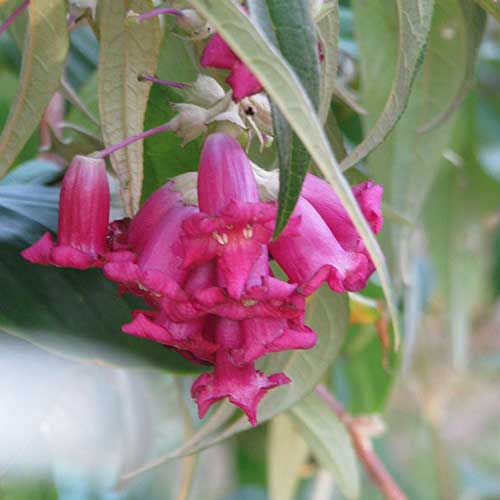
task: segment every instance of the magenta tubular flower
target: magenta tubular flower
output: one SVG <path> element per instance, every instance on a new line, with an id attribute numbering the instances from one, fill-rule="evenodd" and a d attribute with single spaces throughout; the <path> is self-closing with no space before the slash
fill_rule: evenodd
<path id="1" fill-rule="evenodd" d="M 369 266 L 367 258 L 363 254 L 350 252 L 343 249 L 319 214 L 307 200 L 300 197 L 292 217 L 300 217 L 300 225 L 297 231 L 286 228 L 280 237 L 268 245 L 272 255 L 288 276 L 291 281 L 299 284 L 301 292 L 307 295 L 313 293 L 325 280 L 335 292 L 357 291 L 365 287 L 369 274 Z"/>
<path id="2" fill-rule="evenodd" d="M 315 346 L 317 339 L 315 332 L 300 321 L 291 321 L 284 319 L 253 318 L 241 321 L 240 324 L 242 339 L 241 348 L 232 350 L 231 355 L 232 361 L 239 366 L 255 361 L 259 358 L 274 352 L 280 352 L 288 350 L 309 349 Z"/>
<path id="3" fill-rule="evenodd" d="M 133 251 L 140 253 L 154 232 L 158 224 L 173 206 L 180 201 L 180 193 L 173 190 L 174 182 L 170 181 L 151 194 L 133 218 L 130 223 L 128 234 L 128 244 Z"/>
<path id="4" fill-rule="evenodd" d="M 93 267 L 101 267 L 104 263 L 104 256 L 108 251 L 107 240 L 110 196 L 104 160 L 80 156 L 75 156 L 63 179 L 60 196 L 57 244 L 53 243 L 50 233 L 45 233 L 39 241 L 22 252 L 22 256 L 30 262 L 46 265 L 52 265 L 82 269 Z"/>
<path id="5" fill-rule="evenodd" d="M 256 370 L 253 363 L 239 365 L 235 364 L 232 358 L 232 351 L 242 348 L 241 322 L 221 318 L 216 321 L 215 330 L 215 340 L 220 347 L 216 354 L 213 374 L 203 373 L 194 383 L 191 390 L 192 396 L 197 403 L 200 419 L 204 416 L 212 404 L 227 397 L 231 403 L 239 407 L 244 411 L 252 425 L 256 426 L 257 416 L 257 406 L 268 390 L 278 386 L 290 383 L 290 379 L 282 373 L 278 373 L 268 376 L 260 371 Z"/>
<path id="6" fill-rule="evenodd" d="M 285 318 L 290 319 L 302 317 L 305 309 L 305 300 L 303 295 L 297 292 L 297 285 L 287 283 L 273 277 L 270 272 L 267 247 L 263 245 L 261 255 L 253 267 L 245 284 L 245 289 L 240 299 L 235 299 L 231 297 L 224 286 L 200 287 L 194 296 L 200 308 L 212 314 L 236 320 L 240 320 L 257 317 L 262 318 Z M 219 282 L 224 284 L 224 276 L 219 276 Z"/>
<path id="7" fill-rule="evenodd" d="M 228 293 L 232 298 L 240 299 L 251 271 L 262 252 L 262 245 L 267 243 L 271 236 L 276 210 L 273 205 L 259 202 L 256 184 L 250 164 L 243 149 L 235 139 L 221 132 L 208 136 L 202 151 L 198 177 L 198 196 L 200 212 L 189 219 L 184 224 L 185 267 L 193 266 L 215 258 L 217 262 L 217 272 L 223 275 Z"/>
<path id="8" fill-rule="evenodd" d="M 176 204 L 168 211 L 158 223 L 138 256 L 137 261 L 109 262 L 103 268 L 105 277 L 120 284 L 122 289 L 143 297 L 152 307 L 157 307 L 164 296 L 177 300 L 186 300 L 186 295 L 181 286 L 187 275 L 187 271 L 183 265 L 183 252 L 180 238 L 182 222 L 197 212 L 195 208 Z"/>
<path id="9" fill-rule="evenodd" d="M 357 252 L 365 250 L 360 236 L 350 218 L 333 189 L 328 183 L 312 174 L 307 174 L 301 194 L 316 210 L 327 224 L 335 237 L 345 250 Z M 381 203 L 383 192 L 383 187 L 369 180 L 351 188 L 355 197 L 372 230 L 375 234 L 379 232 L 383 224 L 383 216 L 381 210 Z"/>
<path id="10" fill-rule="evenodd" d="M 203 67 L 212 67 L 220 69 L 228 69 L 232 71 L 226 80 L 233 90 L 233 98 L 238 101 L 246 97 L 262 91 L 263 89 L 260 83 L 250 71 L 234 53 L 219 34 L 215 34 L 207 43 L 202 54 L 200 62 Z"/>
<path id="11" fill-rule="evenodd" d="M 153 311 L 135 311 L 133 321 L 122 326 L 122 332 L 144 338 L 157 342 L 174 349 L 180 352 L 192 361 L 199 363 L 213 363 L 215 359 L 215 353 L 218 349 L 218 345 L 212 342 L 209 337 L 210 333 L 208 330 L 207 320 L 204 318 L 180 322 L 175 322 L 170 320 L 165 312 L 161 311 L 157 312 Z"/>

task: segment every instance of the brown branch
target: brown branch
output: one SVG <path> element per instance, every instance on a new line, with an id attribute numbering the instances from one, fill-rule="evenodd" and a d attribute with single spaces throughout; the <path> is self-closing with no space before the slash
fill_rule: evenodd
<path id="1" fill-rule="evenodd" d="M 370 440 L 360 426 L 360 420 L 355 418 L 348 414 L 343 406 L 323 384 L 316 386 L 316 392 L 323 400 L 335 413 L 344 424 L 350 435 L 353 446 L 368 475 L 376 486 L 381 492 L 386 500 L 408 500 L 408 497 L 404 494 L 379 458 L 374 451 Z"/>

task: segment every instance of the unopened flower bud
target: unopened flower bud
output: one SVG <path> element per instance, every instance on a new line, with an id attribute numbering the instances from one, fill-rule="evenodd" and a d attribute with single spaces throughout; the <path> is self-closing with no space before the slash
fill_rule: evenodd
<path id="1" fill-rule="evenodd" d="M 207 37 L 212 33 L 212 29 L 205 19 L 198 14 L 195 9 L 181 9 L 182 15 L 178 17 L 177 24 L 185 31 L 193 36 L 197 39 L 203 39 Z"/>
<path id="2" fill-rule="evenodd" d="M 185 145 L 207 131 L 206 123 L 209 118 L 209 113 L 207 109 L 188 103 L 176 103 L 171 106 L 179 113 L 169 122 L 170 127 L 177 135 L 183 139 L 182 145 Z"/>
<path id="3" fill-rule="evenodd" d="M 224 90 L 216 80 L 206 75 L 199 74 L 195 82 L 188 84 L 184 87 L 184 94 L 186 95 L 187 101 L 193 104 L 204 107 L 212 107 L 219 101 L 224 98 L 225 94 Z"/>

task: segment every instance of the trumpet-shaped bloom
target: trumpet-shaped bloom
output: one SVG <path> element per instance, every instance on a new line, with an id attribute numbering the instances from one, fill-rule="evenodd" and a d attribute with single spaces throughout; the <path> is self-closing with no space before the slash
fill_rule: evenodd
<path id="1" fill-rule="evenodd" d="M 59 214 L 57 242 L 53 242 L 50 233 L 45 233 L 40 240 L 22 252 L 23 257 L 33 263 L 83 269 L 91 267 L 101 267 L 104 263 L 108 248 L 107 242 L 110 201 L 110 196 L 104 160 L 81 156 L 75 156 L 63 180 L 60 195 Z"/>
<path id="2" fill-rule="evenodd" d="M 356 291 L 365 286 L 370 272 L 368 261 L 365 255 L 344 250 L 320 215 L 306 199 L 300 198 L 292 216 L 300 217 L 300 226 L 297 231 L 286 228 L 280 237 L 268 245 L 272 255 L 288 276 L 292 282 L 298 283 L 302 292 L 307 295 L 312 294 L 325 280 L 335 292 Z"/>
<path id="3" fill-rule="evenodd" d="M 191 360 L 202 363 L 213 363 L 215 354 L 218 348 L 217 344 L 213 343 L 209 338 L 210 332 L 207 332 L 207 323 L 206 318 L 202 318 L 179 322 L 175 322 L 169 319 L 166 313 L 162 311 L 157 312 L 151 311 L 136 311 L 132 322 L 123 325 L 122 331 L 129 334 L 140 337 L 149 339 L 184 353 L 188 353 Z"/>
<path id="4" fill-rule="evenodd" d="M 364 246 L 360 236 L 350 218 L 332 187 L 325 181 L 313 175 L 307 174 L 301 194 L 315 209 L 321 216 L 344 249 L 350 251 L 364 251 Z M 373 232 L 378 234 L 383 224 L 383 218 L 381 210 L 381 201 L 383 193 L 383 187 L 369 180 L 351 188 L 359 205 Z"/>
<path id="5" fill-rule="evenodd" d="M 256 425 L 257 417 L 257 407 L 260 401 L 269 390 L 277 386 L 290 383 L 290 379 L 282 373 L 278 373 L 268 376 L 256 369 L 253 363 L 239 365 L 235 363 L 232 357 L 233 350 L 242 348 L 242 336 L 240 330 L 240 323 L 229 319 L 217 319 L 215 327 L 215 340 L 220 347 L 215 356 L 214 373 L 203 373 L 193 384 L 191 393 L 197 404 L 200 418 L 204 416 L 212 404 L 227 397 L 230 402 L 239 407 L 244 411 L 252 425 Z"/>
<path id="6" fill-rule="evenodd" d="M 186 295 L 181 286 L 187 275 L 187 271 L 183 265 L 183 252 L 180 237 L 182 222 L 198 211 L 193 207 L 187 207 L 177 203 L 162 218 L 155 227 L 155 230 L 144 245 L 143 249 L 139 254 L 136 262 L 132 260 L 120 262 L 109 262 L 104 267 L 104 273 L 107 278 L 120 284 L 123 289 L 144 297 L 152 307 L 157 307 L 162 297 L 166 296 L 176 300 L 185 300 Z"/>
<path id="7" fill-rule="evenodd" d="M 217 262 L 217 269 L 224 277 L 226 287 L 230 296 L 236 299 L 240 299 L 251 271 L 262 252 L 262 244 L 266 244 L 271 238 L 275 215 L 274 205 L 259 202 L 257 187 L 251 166 L 242 148 L 234 138 L 221 133 L 217 133 L 208 137 L 202 151 L 198 179 L 198 195 L 200 214 L 196 214 L 184 223 L 185 266 L 189 267 L 215 258 Z"/>

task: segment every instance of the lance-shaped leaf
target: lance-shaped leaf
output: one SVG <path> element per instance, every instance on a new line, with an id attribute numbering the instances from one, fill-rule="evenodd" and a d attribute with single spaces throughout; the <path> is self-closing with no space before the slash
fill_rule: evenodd
<path id="1" fill-rule="evenodd" d="M 339 9 L 338 0 L 333 0 L 330 10 L 319 20 L 317 26 L 319 39 L 323 56 L 321 72 L 321 90 L 319 112 L 322 122 L 325 123 L 330 110 L 331 101 L 334 93 L 338 62 L 339 24 Z"/>
<path id="2" fill-rule="evenodd" d="M 306 148 L 325 178 L 333 187 L 364 241 L 377 270 L 387 301 L 390 314 L 394 324 L 395 346 L 399 343 L 399 326 L 396 303 L 389 275 L 383 254 L 366 220 L 362 214 L 349 186 L 339 167 L 313 105 L 293 70 L 267 39 L 235 5 L 228 0 L 190 0 L 191 5 L 199 10 L 222 36 L 235 52 L 257 77 L 288 121 Z"/>
<path id="3" fill-rule="evenodd" d="M 58 89 L 60 77 L 64 67 L 68 49 L 68 34 L 66 24 L 66 2 L 62 0 L 31 1 L 28 7 L 28 17 L 26 33 L 24 42 L 20 81 L 16 97 L 12 104 L 8 118 L 0 136 L 0 178 L 5 174 L 36 128 L 54 92 Z"/>
<path id="4" fill-rule="evenodd" d="M 268 429 L 268 444 L 267 448 L 268 454 L 267 467 L 268 487 L 270 500 L 293 500 L 300 480 L 300 470 L 307 461 L 309 454 L 309 448 L 294 424 L 290 416 L 284 413 L 271 420 Z M 293 450 L 292 454 L 289 450 Z"/>
<path id="5" fill-rule="evenodd" d="M 274 44 L 295 71 L 305 91 L 316 109 L 318 107 L 320 94 L 320 77 L 317 42 L 314 23 L 311 16 L 309 0 L 252 0 L 249 5 L 252 17 L 266 35 L 270 43 Z M 291 132 L 290 126 L 278 107 L 273 105 L 273 123 L 276 131 L 275 138 L 277 143 L 279 159 L 280 185 L 278 204 L 278 212 L 275 229 L 275 236 L 278 236 L 285 226 L 296 204 L 309 165 L 310 157 L 299 138 Z"/>
<path id="6" fill-rule="evenodd" d="M 99 105 L 103 138 L 106 146 L 118 143 L 131 136 L 141 133 L 143 129 L 144 119 L 150 88 L 150 84 L 137 80 L 140 75 L 146 73 L 155 74 L 160 44 L 160 30 L 158 18 L 153 18 L 141 23 L 126 19 L 130 10 L 141 13 L 152 8 L 152 3 L 148 0 L 100 0 L 99 5 L 100 49 L 98 70 L 99 84 Z M 122 198 L 126 212 L 131 216 L 138 210 L 141 196 L 143 176 L 143 144 L 141 140 L 111 154 L 111 163 L 120 181 Z"/>
<path id="7" fill-rule="evenodd" d="M 354 499 L 359 498 L 360 482 L 356 459 L 350 437 L 345 427 L 334 412 L 325 404 L 317 394 L 312 393 L 295 405 L 289 413 L 315 457 L 322 467 L 331 472 L 334 476 L 339 488 L 348 499 Z"/>
<path id="8" fill-rule="evenodd" d="M 449 142 L 455 118 L 447 121 L 431 131 L 419 134 L 415 131 L 431 122 L 449 106 L 450 95 L 457 95 L 464 78 L 468 48 L 468 21 L 464 17 L 460 0 L 443 0 L 436 4 L 426 53 L 418 75 L 406 110 L 399 122 L 387 139 L 368 159 L 369 169 L 376 181 L 384 185 L 384 199 L 396 212 L 411 220 L 417 219 L 433 181 L 441 166 L 441 160 Z M 372 121 L 384 105 L 384 97 L 391 85 L 390 67 L 398 43 L 397 12 L 374 2 L 367 6 L 358 0 L 353 3 L 361 69 L 362 87 L 362 101 L 366 104 L 369 114 L 365 119 L 368 127 L 372 126 Z M 410 248 L 408 234 L 412 232 L 412 227 L 389 227 L 381 232 L 381 240 L 384 245 L 391 268 L 405 270 Z M 373 43 L 378 43 L 379 49 L 374 55 Z"/>
<path id="9" fill-rule="evenodd" d="M 457 92 L 453 95 L 445 109 L 419 130 L 421 132 L 426 132 L 438 126 L 449 118 L 458 108 L 463 102 L 471 89 L 474 79 L 477 55 L 484 31 L 487 16 L 482 9 L 468 0 L 460 0 L 460 5 L 467 28 L 464 33 L 464 38 L 466 46 L 464 70 L 461 84 Z"/>
<path id="10" fill-rule="evenodd" d="M 414 78 L 422 58 L 431 24 L 434 0 L 423 0 L 416 2 L 412 0 L 397 0 L 399 31 L 399 36 L 396 71 L 391 89 L 382 112 L 363 140 L 348 156 L 341 164 L 342 169 L 346 169 L 356 164 L 382 143 L 393 128 L 406 108 Z M 371 8 L 375 4 L 385 11 L 392 11 L 392 5 L 384 4 L 367 0 L 356 0 L 353 4 L 357 4 L 360 11 Z M 383 54 L 376 55 L 376 52 L 382 52 L 371 46 L 373 59 L 379 59 Z M 369 85 L 377 85 L 378 81 L 374 80 Z"/>

